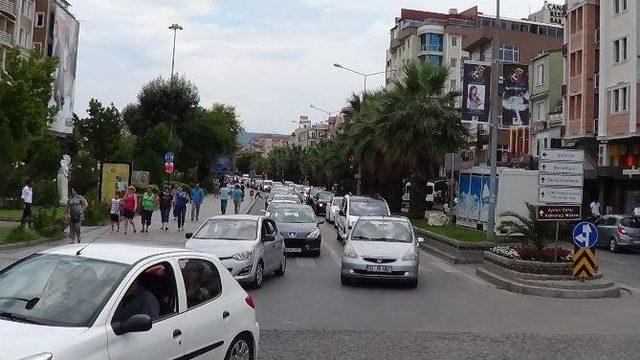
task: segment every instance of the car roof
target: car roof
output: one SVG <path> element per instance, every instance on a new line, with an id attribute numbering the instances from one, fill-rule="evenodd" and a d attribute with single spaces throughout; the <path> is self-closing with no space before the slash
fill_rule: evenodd
<path id="1" fill-rule="evenodd" d="M 261 215 L 243 214 L 231 214 L 229 215 L 217 215 L 210 218 L 211 219 L 229 219 L 248 220 L 254 220 L 256 221 L 263 217 Z"/>
<path id="2" fill-rule="evenodd" d="M 131 265 L 141 260 L 149 257 L 168 254 L 193 254 L 194 252 L 183 248 L 146 245 L 137 245 L 121 243 L 91 243 L 89 244 L 74 244 L 61 246 L 48 249 L 39 253 L 44 254 L 50 254 L 74 256 L 81 256 L 79 257 L 122 263 Z M 81 250 L 80 255 L 76 255 L 79 250 Z"/>
<path id="3" fill-rule="evenodd" d="M 359 220 L 372 220 L 385 221 L 383 220 L 392 221 L 401 221 L 410 222 L 410 221 L 407 217 L 395 215 L 384 216 L 380 216 L 376 215 L 377 216 L 361 216 L 360 215 Z"/>
<path id="4" fill-rule="evenodd" d="M 345 197 L 348 197 L 350 201 L 361 202 L 385 202 L 387 201 L 382 198 L 378 198 L 370 196 L 366 196 L 358 195 L 357 196 L 353 195 L 349 195 Z"/>

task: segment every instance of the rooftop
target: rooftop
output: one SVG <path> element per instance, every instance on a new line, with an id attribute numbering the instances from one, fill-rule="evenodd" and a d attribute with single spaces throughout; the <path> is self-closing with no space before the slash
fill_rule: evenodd
<path id="1" fill-rule="evenodd" d="M 62 246 L 48 249 L 41 253 L 51 254 L 75 256 L 78 251 L 82 249 L 81 254 L 76 256 L 93 259 L 129 264 L 134 264 L 142 259 L 153 256 L 175 253 L 193 253 L 183 248 L 178 248 L 154 246 L 145 246 L 120 243 L 93 243 L 89 244 L 75 244 Z"/>

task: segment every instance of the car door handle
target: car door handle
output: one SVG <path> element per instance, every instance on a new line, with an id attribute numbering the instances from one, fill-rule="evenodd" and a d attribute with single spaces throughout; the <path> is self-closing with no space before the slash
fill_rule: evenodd
<path id="1" fill-rule="evenodd" d="M 176 338 L 182 335 L 182 334 L 181 330 L 177 329 L 176 328 L 173 332 L 173 338 Z"/>
<path id="2" fill-rule="evenodd" d="M 223 319 L 225 319 L 229 317 L 230 315 L 229 311 L 224 311 L 223 314 Z"/>

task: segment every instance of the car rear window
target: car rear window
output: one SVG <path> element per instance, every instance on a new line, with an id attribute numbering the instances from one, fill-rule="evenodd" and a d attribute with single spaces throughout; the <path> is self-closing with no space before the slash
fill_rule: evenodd
<path id="1" fill-rule="evenodd" d="M 389 215 L 389 212 L 386 203 L 379 201 L 355 201 L 351 202 L 349 211 L 350 215 L 363 216 L 378 216 Z"/>
<path id="2" fill-rule="evenodd" d="M 621 220 L 621 225 L 626 227 L 633 228 L 640 228 L 640 217 L 626 217 Z"/>

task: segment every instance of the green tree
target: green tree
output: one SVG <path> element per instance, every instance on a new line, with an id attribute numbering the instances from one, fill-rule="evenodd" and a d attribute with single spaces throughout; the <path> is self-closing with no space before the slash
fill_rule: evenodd
<path id="1" fill-rule="evenodd" d="M 508 231 L 508 235 L 511 240 L 528 243 L 534 246 L 540 251 L 553 240 L 554 234 L 554 225 L 550 222 L 539 221 L 537 218 L 537 207 L 529 203 L 525 203 L 527 210 L 527 215 L 522 215 L 515 212 L 505 212 L 499 215 L 503 218 L 499 228 Z"/>
<path id="2" fill-rule="evenodd" d="M 243 152 L 238 154 L 235 163 L 236 167 L 240 173 L 244 174 L 248 174 L 252 170 L 258 170 L 262 156 L 258 153 L 247 152 Z"/>
<path id="3" fill-rule="evenodd" d="M 109 160 L 120 148 L 123 135 L 123 129 L 124 123 L 118 109 L 112 104 L 106 107 L 96 99 L 91 99 L 87 110 L 88 118 L 80 119 L 74 114 L 74 126 L 78 131 L 80 138 L 82 148 L 90 153 L 92 157 L 102 162 Z"/>

